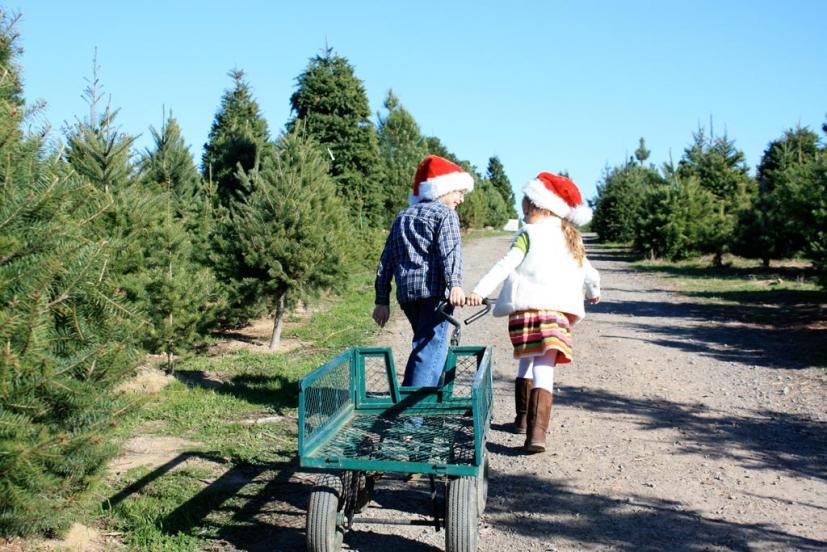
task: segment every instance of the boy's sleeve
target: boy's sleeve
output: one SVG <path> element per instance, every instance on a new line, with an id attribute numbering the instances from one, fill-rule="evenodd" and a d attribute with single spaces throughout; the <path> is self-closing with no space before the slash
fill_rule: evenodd
<path id="1" fill-rule="evenodd" d="M 585 275 L 584 282 L 584 292 L 587 299 L 592 299 L 600 296 L 600 278 L 599 273 L 591 264 L 586 257 L 584 260 Z"/>
<path id="2" fill-rule="evenodd" d="M 447 289 L 449 290 L 453 287 L 461 286 L 462 282 L 463 268 L 460 231 L 458 214 L 455 211 L 451 210 L 443 221 L 439 229 L 437 242 L 439 253 L 439 257 L 442 261 L 443 265 L 443 275 Z"/>
<path id="3" fill-rule="evenodd" d="M 387 238 L 378 266 L 374 285 L 375 289 L 375 305 L 390 305 L 391 282 L 393 274 L 392 259 L 392 247 L 391 240 L 393 232 Z"/>
<path id="4" fill-rule="evenodd" d="M 525 232 L 521 232 L 514 240 L 510 249 L 480 280 L 472 292 L 482 297 L 488 297 L 494 290 L 524 259 L 528 250 L 528 236 Z"/>

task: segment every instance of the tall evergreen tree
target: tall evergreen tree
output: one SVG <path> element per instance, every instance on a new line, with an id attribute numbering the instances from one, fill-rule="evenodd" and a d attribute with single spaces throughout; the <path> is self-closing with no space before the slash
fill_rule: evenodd
<path id="1" fill-rule="evenodd" d="M 454 162 L 474 178 L 474 188 L 472 192 L 466 194 L 463 202 L 457 209 L 457 213 L 459 217 L 462 228 L 482 228 L 488 224 L 491 218 L 489 212 L 492 188 L 488 182 L 483 183 L 483 178 L 469 162 L 461 160 L 446 150 L 445 158 Z M 441 145 L 437 139 L 437 145 Z M 495 192 L 497 196 L 499 199 L 499 194 Z"/>
<path id="2" fill-rule="evenodd" d="M 107 102 L 102 113 L 98 113 L 104 96 L 99 76 L 99 67 L 95 56 L 93 60 L 92 78 L 87 80 L 87 86 L 82 94 L 89 108 L 88 120 L 79 120 L 68 136 L 67 160 L 75 171 L 90 182 L 96 183 L 105 192 L 114 191 L 128 182 L 131 175 L 130 149 L 135 139 L 121 131 L 114 122 L 119 110 L 111 108 L 111 98 Z"/>
<path id="3" fill-rule="evenodd" d="M 212 124 L 202 158 L 202 177 L 209 183 L 214 183 L 217 201 L 226 208 L 244 194 L 238 175 L 239 168 L 248 171 L 254 168 L 258 158 L 264 150 L 271 147 L 268 126 L 245 78 L 243 70 L 235 69 L 228 74 L 233 80 L 233 88 L 224 92 L 221 104 Z"/>
<path id="4" fill-rule="evenodd" d="M 505 225 L 511 215 L 513 208 L 509 209 L 504 200 L 500 192 L 488 178 L 480 177 L 475 179 L 475 188 L 471 195 L 476 194 L 485 200 L 485 212 L 483 225 L 488 227 L 499 228 Z"/>
<path id="5" fill-rule="evenodd" d="M 200 217 L 205 214 L 197 210 L 200 178 L 174 118 L 170 115 L 159 132 L 151 128 L 155 147 L 146 151 L 140 162 L 142 182 L 141 187 L 150 190 L 154 206 L 150 211 L 156 216 L 145 229 L 141 241 L 144 251 L 141 264 L 125 277 L 122 284 L 135 304 L 145 312 L 150 323 L 142 341 L 150 351 L 167 353 L 167 369 L 172 370 L 172 360 L 174 355 L 188 350 L 203 340 L 203 336 L 215 319 L 216 283 L 211 270 L 198 264 L 193 247 L 192 233 L 201 229 Z"/>
<path id="6" fill-rule="evenodd" d="M 8 162 L 11 149 L 22 140 L 20 125 L 23 119 L 25 106 L 18 58 L 20 51 L 18 44 L 19 35 L 15 27 L 20 16 L 10 14 L 0 6 L 0 155 Z"/>
<path id="7" fill-rule="evenodd" d="M 242 261 L 249 276 L 245 283 L 255 289 L 255 295 L 266 298 L 274 323 L 270 344 L 271 350 L 278 350 L 283 320 L 286 309 L 300 300 L 315 296 L 322 290 L 334 287 L 344 275 L 348 236 L 347 210 L 336 192 L 336 186 L 329 174 L 329 166 L 317 144 L 304 136 L 298 126 L 294 131 L 280 138 L 276 155 L 263 158 L 261 168 L 241 175 L 251 193 L 231 218 L 237 230 Z"/>
<path id="8" fill-rule="evenodd" d="M 198 204 L 204 217 L 200 219 L 203 224 L 200 235 L 209 234 L 206 250 L 196 241 L 197 256 L 214 270 L 220 282 L 224 308 L 219 317 L 223 324 L 234 325 L 242 324 L 261 313 L 261 303 L 258 297 L 248 294 L 250 288 L 243 283 L 249 275 L 245 273 L 237 232 L 230 218 L 249 191 L 239 175 L 244 171 L 255 171 L 260 159 L 272 155 L 274 146 L 269 139 L 268 126 L 241 70 L 232 70 L 233 88 L 224 93 L 220 107 L 211 128 L 202 159 L 202 173 L 204 185 Z"/>
<path id="9" fill-rule="evenodd" d="M 758 192 L 754 208 L 742 214 L 740 225 L 739 253 L 752 257 L 761 258 L 765 266 L 769 266 L 770 260 L 794 256 L 805 248 L 808 231 L 806 220 L 809 206 L 800 204 L 798 191 L 802 183 L 801 179 L 807 172 L 798 169 L 803 166 L 812 163 L 818 154 L 818 135 L 807 128 L 798 127 L 786 131 L 782 138 L 770 142 L 757 168 Z"/>
<path id="10" fill-rule="evenodd" d="M 635 226 L 634 249 L 652 258 L 662 257 L 671 260 L 683 259 L 707 251 L 711 243 L 717 243 L 722 222 L 725 217 L 721 202 L 716 202 L 713 194 L 699 183 L 696 177 L 686 179 L 676 176 L 667 182 L 659 183 L 644 189 Z"/>
<path id="11" fill-rule="evenodd" d="M 812 260 L 822 287 L 827 290 L 827 145 L 821 146 L 813 162 L 799 168 L 805 172 L 804 182 L 809 184 L 803 188 L 800 198 L 802 205 L 806 206 L 807 214 L 804 222 L 808 223 L 805 236 L 806 241 L 805 252 Z M 827 134 L 827 123 L 822 128 Z"/>
<path id="12" fill-rule="evenodd" d="M 383 220 L 385 198 L 377 173 L 379 161 L 379 151 L 376 131 L 369 119 L 370 111 L 368 99 L 362 82 L 356 77 L 354 69 L 347 59 L 327 48 L 323 53 L 312 58 L 304 72 L 297 77 L 297 88 L 290 99 L 294 115 L 287 125 L 287 130 L 293 130 L 300 121 L 306 131 L 324 148 L 331 160 L 331 172 L 337 184 L 339 192 L 360 224 L 366 221 L 372 224 L 378 224 Z"/>
<path id="13" fill-rule="evenodd" d="M 818 142 L 816 135 L 807 129 L 801 127 L 786 132 L 783 138 L 770 144 L 759 168 L 759 175 L 762 186 L 760 206 L 765 208 L 766 223 L 778 228 L 781 236 L 776 235 L 787 254 L 801 252 L 812 260 L 822 285 L 827 287 L 827 211 L 827 146 Z M 827 125 L 822 129 L 827 133 Z"/>
<path id="14" fill-rule="evenodd" d="M 744 211 L 751 209 L 757 188 L 755 182 L 749 175 L 744 155 L 727 136 L 706 139 L 705 132 L 701 128 L 693 137 L 693 142 L 686 150 L 677 167 L 677 174 L 683 181 L 695 177 L 700 185 L 713 194 L 715 203 L 708 206 L 711 212 L 720 213 L 722 217 L 716 233 L 717 238 L 706 243 L 704 253 L 714 253 L 714 262 L 716 266 L 721 264 L 723 254 L 732 249 L 736 242 L 737 236 L 736 231 L 738 219 Z"/>
<path id="15" fill-rule="evenodd" d="M 153 141 L 152 147 L 144 152 L 139 162 L 139 168 L 142 179 L 151 185 L 163 183 L 163 189 L 168 187 L 182 207 L 187 204 L 191 204 L 201 188 L 200 177 L 189 148 L 184 140 L 178 123 L 171 112 L 165 118 L 160 130 L 150 127 L 150 131 Z"/>
<path id="16" fill-rule="evenodd" d="M 494 156 L 489 159 L 486 173 L 486 177 L 502 198 L 507 210 L 507 218 L 514 218 L 518 217 L 515 205 L 515 200 L 513 190 L 510 181 L 505 172 L 504 167 L 498 157 Z"/>
<path id="17" fill-rule="evenodd" d="M 188 233 L 194 249 L 192 254 L 203 265 L 207 266 L 208 251 L 210 247 L 209 239 L 213 216 L 212 199 L 200 177 L 189 148 L 186 144 L 177 121 L 170 111 L 159 131 L 151 127 L 150 131 L 153 139 L 152 147 L 144 151 L 139 162 L 140 175 L 143 183 L 151 187 L 155 193 L 171 192 L 175 218 L 180 219 Z"/>
<path id="18" fill-rule="evenodd" d="M 591 229 L 596 232 L 602 241 L 619 242 L 630 242 L 634 240 L 642 203 L 648 189 L 663 184 L 663 180 L 655 169 L 642 167 L 630 161 L 621 166 L 607 169 L 597 189 L 597 195 Z"/>
<path id="19" fill-rule="evenodd" d="M 426 156 L 426 145 L 419 128 L 413 117 L 400 103 L 393 91 L 389 91 L 384 104 L 388 113 L 384 117 L 379 113 L 377 130 L 384 200 L 384 208 L 386 215 L 386 224 L 400 210 L 407 206 L 412 183 L 418 165 Z"/>
<path id="20" fill-rule="evenodd" d="M 114 451 L 108 434 L 117 411 L 123 408 L 111 390 L 130 371 L 135 359 L 131 338 L 137 320 L 116 285 L 108 258 L 112 243 L 101 234 L 99 221 L 112 201 L 110 196 L 58 161 L 46 162 L 38 140 L 20 135 L 32 148 L 7 147 L 12 141 L 6 140 L 0 162 L 5 185 L 0 186 L 0 338 L 0 491 L 0 536 L 51 534 L 65 529 L 76 516 L 76 508 L 84 503 L 91 483 Z M 2 99 L 22 108 L 22 91 L 17 84 Z M 3 123 L 9 130 L 16 115 L 7 110 Z M 0 50 L 12 43 L 0 38 Z M 10 28 L 0 29 L 0 37 Z"/>
<path id="21" fill-rule="evenodd" d="M 649 157 L 652 152 L 646 148 L 645 141 L 642 136 L 639 141 L 639 147 L 635 151 L 635 158 L 641 167 Z"/>
<path id="22" fill-rule="evenodd" d="M 91 482 L 114 451 L 108 435 L 115 411 L 122 407 L 111 392 L 135 362 L 128 334 L 136 321 L 114 285 L 107 261 L 107 241 L 90 239 L 92 222 L 107 202 L 101 191 L 93 189 L 76 175 L 64 176 L 56 169 L 30 174 L 27 180 L 18 179 L 0 192 L 0 326 L 0 390 L 0 501 L 3 505 L 0 520 L 0 535 L 50 534 L 68 527 Z"/>

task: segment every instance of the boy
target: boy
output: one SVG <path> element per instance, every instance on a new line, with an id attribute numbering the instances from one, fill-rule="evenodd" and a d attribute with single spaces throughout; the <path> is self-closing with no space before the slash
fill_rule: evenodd
<path id="1" fill-rule="evenodd" d="M 455 209 L 463 202 L 465 193 L 473 190 L 473 178 L 454 163 L 435 155 L 430 155 L 421 162 L 417 170 L 409 198 L 409 206 L 398 214 L 393 224 L 380 259 L 375 282 L 376 297 L 373 318 L 381 328 L 388 322 L 391 279 L 395 278 L 397 299 L 413 330 L 412 349 L 405 368 L 403 386 L 432 387 L 438 385 L 447 355 L 449 322 L 437 311 L 438 304 L 447 298 L 451 305 L 445 309 L 449 312 L 465 303 L 465 295 L 461 287 L 462 273 L 462 258 L 459 219 Z"/>

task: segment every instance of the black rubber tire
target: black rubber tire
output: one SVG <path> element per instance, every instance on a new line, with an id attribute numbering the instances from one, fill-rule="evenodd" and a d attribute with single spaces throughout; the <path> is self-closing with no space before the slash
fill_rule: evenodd
<path id="1" fill-rule="evenodd" d="M 449 481 L 447 491 L 445 527 L 446 547 L 446 552 L 476 552 L 478 540 L 479 500 L 477 486 L 478 477 L 459 477 Z"/>
<path id="2" fill-rule="evenodd" d="M 478 516 L 482 516 L 487 504 L 489 477 L 489 464 L 487 456 L 486 456 L 482 470 L 478 478 L 477 489 L 477 496 Z"/>
<path id="3" fill-rule="evenodd" d="M 323 474 L 319 478 L 311 493 L 307 512 L 306 525 L 306 543 L 308 552 L 336 552 L 341 550 L 344 534 L 337 522 L 342 502 L 339 498 L 343 496 L 343 482 L 340 476 L 329 474 Z"/>

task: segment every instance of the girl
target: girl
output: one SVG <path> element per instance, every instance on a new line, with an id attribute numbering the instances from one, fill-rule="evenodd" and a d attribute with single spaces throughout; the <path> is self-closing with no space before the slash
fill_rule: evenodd
<path id="1" fill-rule="evenodd" d="M 554 366 L 572 361 L 571 327 L 585 316 L 584 299 L 590 303 L 598 303 L 600 299 L 599 275 L 588 261 L 580 234 L 572 224 L 584 225 L 591 220 L 591 210 L 584 205 L 579 190 L 570 179 L 547 172 L 542 172 L 525 186 L 522 204 L 525 224 L 515 237 L 510 250 L 479 282 L 468 298 L 467 304 L 478 305 L 505 279 L 504 284 L 495 306 L 494 316 L 508 316 L 510 337 L 519 366 L 515 386 L 516 415 L 514 433 L 527 433 L 524 449 L 528 452 L 545 452 L 545 436 L 551 414 Z"/>

